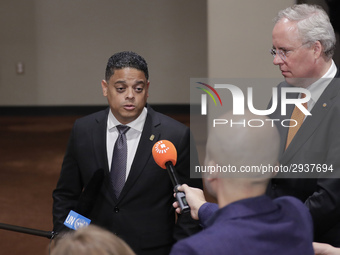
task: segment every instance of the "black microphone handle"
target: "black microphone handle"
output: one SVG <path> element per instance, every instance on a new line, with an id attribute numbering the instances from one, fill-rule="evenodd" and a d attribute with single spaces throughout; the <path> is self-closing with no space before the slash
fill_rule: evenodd
<path id="1" fill-rule="evenodd" d="M 180 209 L 181 209 L 181 213 L 186 213 L 190 212 L 190 208 L 186 200 L 185 193 L 180 191 L 178 191 L 178 186 L 179 188 L 180 184 L 178 181 L 178 179 L 175 172 L 175 169 L 171 161 L 167 161 L 165 165 L 166 165 L 170 178 L 174 187 L 174 191 L 176 194 L 176 200 L 178 201 Z"/>
<path id="2" fill-rule="evenodd" d="M 44 237 L 51 239 L 56 235 L 57 235 L 57 233 L 49 231 L 45 231 L 34 229 L 23 227 L 12 225 L 8 224 L 0 223 L 0 229 L 23 233 L 31 235 L 34 235 Z"/>
<path id="3" fill-rule="evenodd" d="M 179 185 L 180 185 L 180 184 L 176 175 L 174 167 L 171 161 L 169 161 L 165 163 L 165 165 L 167 169 L 169 175 L 174 188 Z"/>

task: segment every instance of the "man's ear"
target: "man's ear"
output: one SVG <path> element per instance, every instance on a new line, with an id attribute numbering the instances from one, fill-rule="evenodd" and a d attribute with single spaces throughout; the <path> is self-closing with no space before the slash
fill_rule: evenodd
<path id="1" fill-rule="evenodd" d="M 218 178 L 218 176 L 219 176 L 217 171 L 212 172 L 211 170 L 213 169 L 216 170 L 215 168 L 216 164 L 213 160 L 209 160 L 205 162 L 205 167 L 211 171 L 208 172 L 207 170 L 205 177 L 208 181 L 212 181 L 210 180 Z M 211 166 L 210 167 L 210 168 L 207 167 Z"/>
<path id="2" fill-rule="evenodd" d="M 322 56 L 323 49 L 322 45 L 320 41 L 316 41 L 314 44 L 314 47 L 313 45 L 315 59 L 317 59 L 321 56 Z"/>
<path id="3" fill-rule="evenodd" d="M 102 80 L 101 83 L 103 94 L 104 97 L 107 97 L 108 91 L 108 85 L 106 81 L 107 80 Z"/>

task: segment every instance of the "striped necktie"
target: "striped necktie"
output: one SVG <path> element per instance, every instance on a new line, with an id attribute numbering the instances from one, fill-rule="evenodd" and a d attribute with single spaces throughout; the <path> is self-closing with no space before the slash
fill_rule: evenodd
<path id="1" fill-rule="evenodd" d="M 125 184 L 126 173 L 127 157 L 127 146 L 126 133 L 130 128 L 130 127 L 123 125 L 118 125 L 117 128 L 119 132 L 119 134 L 115 144 L 114 147 L 111 166 L 111 178 L 113 186 L 114 193 L 116 197 L 117 198 L 118 198 Z"/>

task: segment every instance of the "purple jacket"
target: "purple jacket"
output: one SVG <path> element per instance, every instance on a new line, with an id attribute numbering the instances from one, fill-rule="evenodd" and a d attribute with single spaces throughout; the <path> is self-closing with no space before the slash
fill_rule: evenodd
<path id="1" fill-rule="evenodd" d="M 312 244 L 313 238 L 313 229 L 311 216 L 306 206 L 300 201 L 292 197 L 283 197 L 273 200 L 266 196 L 260 196 L 234 202 L 220 209 L 216 204 L 207 203 L 202 206 L 199 211 L 199 217 L 204 230 L 192 236 L 178 242 L 172 247 L 171 255 L 211 254 L 236 255 L 263 255 L 267 254 L 284 255 L 314 255 Z"/>

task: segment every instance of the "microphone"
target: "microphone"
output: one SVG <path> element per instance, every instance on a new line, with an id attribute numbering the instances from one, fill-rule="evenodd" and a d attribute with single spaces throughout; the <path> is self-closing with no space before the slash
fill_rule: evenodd
<path id="1" fill-rule="evenodd" d="M 76 230 L 79 228 L 87 226 L 90 224 L 91 220 L 79 214 L 72 210 L 71 210 L 68 215 L 64 222 L 64 225 L 69 228 L 75 230 Z"/>
<path id="2" fill-rule="evenodd" d="M 166 169 L 170 177 L 172 183 L 174 187 L 174 191 L 182 213 L 190 212 L 190 208 L 186 200 L 185 193 L 177 190 L 180 185 L 176 173 L 174 166 L 177 161 L 177 151 L 174 145 L 170 141 L 166 140 L 162 140 L 153 145 L 152 154 L 155 161 L 161 168 Z"/>
<path id="3" fill-rule="evenodd" d="M 92 211 L 94 207 L 95 202 L 97 199 L 98 195 L 103 183 L 105 174 L 104 169 L 98 169 L 93 175 L 91 179 L 85 188 L 79 199 L 77 206 L 75 209 L 75 211 L 71 210 L 68 215 L 65 221 L 64 220 L 64 225 L 71 229 L 75 230 L 81 227 L 86 226 L 90 224 L 91 220 L 85 217 L 86 216 L 88 217 Z"/>
<path id="4" fill-rule="evenodd" d="M 0 223 L 0 229 L 2 229 L 17 232 L 32 235 L 38 236 L 45 237 L 49 239 L 53 239 L 58 233 L 57 233 L 53 231 L 46 231 L 35 229 L 29 228 L 13 225 L 2 223 Z"/>

